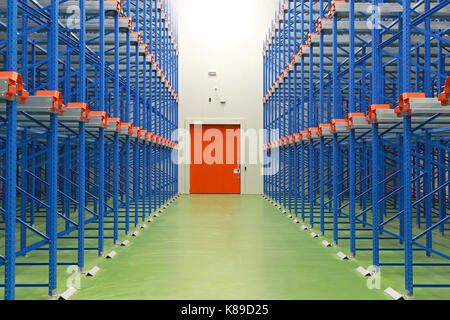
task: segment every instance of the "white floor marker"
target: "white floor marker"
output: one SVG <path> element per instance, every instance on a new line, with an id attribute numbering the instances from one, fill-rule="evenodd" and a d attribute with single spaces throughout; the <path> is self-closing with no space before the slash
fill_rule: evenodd
<path id="1" fill-rule="evenodd" d="M 337 253 L 337 256 L 342 260 L 348 260 L 349 258 L 346 254 L 340 251 L 340 252 Z"/>
<path id="2" fill-rule="evenodd" d="M 89 277 L 94 277 L 100 270 L 101 269 L 97 266 L 94 267 L 86 273 L 86 276 Z"/>
<path id="3" fill-rule="evenodd" d="M 370 277 L 371 275 L 371 273 L 367 270 L 361 266 L 357 268 L 357 271 L 362 275 L 365 277 Z"/>
<path id="4" fill-rule="evenodd" d="M 402 295 L 390 287 L 383 291 L 388 295 L 394 300 L 405 300 L 405 296 Z"/>
<path id="5" fill-rule="evenodd" d="M 110 253 L 106 255 L 106 258 L 109 259 L 113 259 L 117 254 L 117 252 L 113 251 L 110 252 Z"/>
<path id="6" fill-rule="evenodd" d="M 323 246 L 328 247 L 332 247 L 333 245 L 333 244 L 325 240 L 322 242 L 322 244 Z"/>
<path id="7" fill-rule="evenodd" d="M 73 287 L 71 287 L 68 289 L 62 294 L 58 297 L 58 300 L 68 300 L 76 293 L 77 289 Z"/>

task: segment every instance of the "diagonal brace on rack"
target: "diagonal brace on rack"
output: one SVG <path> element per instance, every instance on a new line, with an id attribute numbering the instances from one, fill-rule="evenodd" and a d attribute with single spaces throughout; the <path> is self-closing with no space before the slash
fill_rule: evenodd
<path id="1" fill-rule="evenodd" d="M 46 235 L 42 233 L 38 230 L 34 228 L 22 220 L 20 218 L 16 217 L 16 221 L 20 223 L 20 224 L 24 226 L 28 229 L 46 240 L 50 240 L 49 239 Z M 0 213 L 4 216 L 6 213 L 4 209 L 2 208 L 0 208 Z"/>

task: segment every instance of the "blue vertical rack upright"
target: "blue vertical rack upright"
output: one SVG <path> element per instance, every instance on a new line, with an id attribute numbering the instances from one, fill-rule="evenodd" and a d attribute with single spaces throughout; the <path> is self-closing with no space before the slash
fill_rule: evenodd
<path id="1" fill-rule="evenodd" d="M 173 3 L 168 1 L 72 0 L 9 0 L 0 5 L 0 233 L 4 241 L 0 246 L 0 273 L 4 278 L 0 285 L 6 299 L 16 299 L 16 288 L 47 287 L 49 295 L 56 295 L 58 290 L 58 267 L 74 265 L 84 272 L 86 251 L 92 251 L 103 256 L 106 243 L 118 244 L 119 240 L 157 211 L 163 209 L 178 196 L 178 167 L 170 160 L 177 151 L 177 140 L 171 135 L 178 127 L 178 35 Z M 24 270 L 21 266 L 36 269 L 35 283 L 22 282 Z M 40 272 L 41 268 L 48 268 L 47 276 Z"/>
<path id="2" fill-rule="evenodd" d="M 311 227 L 320 229 L 321 235 L 332 238 L 335 245 L 347 245 L 353 257 L 363 252 L 370 254 L 374 264 L 387 272 L 396 268 L 404 268 L 405 293 L 412 296 L 415 288 L 449 288 L 450 283 L 430 283 L 429 270 L 443 274 L 448 273 L 450 254 L 447 247 L 450 213 L 449 190 L 449 156 L 450 108 L 448 99 L 450 88 L 450 45 L 449 34 L 450 0 L 425 0 L 414 3 L 406 0 L 368 1 L 289 0 L 281 1 L 264 44 L 264 128 L 270 130 L 279 129 L 281 139 L 275 139 L 268 135 L 264 147 L 267 157 L 280 152 L 280 170 L 264 178 L 264 192 L 267 198 L 284 213 L 290 213 Z"/>

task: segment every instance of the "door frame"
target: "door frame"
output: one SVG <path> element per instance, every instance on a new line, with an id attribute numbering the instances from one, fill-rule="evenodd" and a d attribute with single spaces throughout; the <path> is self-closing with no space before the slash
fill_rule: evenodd
<path id="1" fill-rule="evenodd" d="M 245 170 L 242 170 L 242 158 L 245 157 L 245 135 L 241 133 L 245 130 L 245 119 L 241 118 L 185 118 L 185 128 L 186 132 L 190 132 L 191 125 L 239 125 L 241 130 L 240 141 L 241 168 L 240 191 L 240 195 L 245 194 L 244 189 L 246 177 Z M 186 194 L 190 194 L 190 164 L 184 164 L 184 189 Z M 191 159 L 191 143 L 190 139 L 185 139 L 185 145 L 186 159 Z"/>

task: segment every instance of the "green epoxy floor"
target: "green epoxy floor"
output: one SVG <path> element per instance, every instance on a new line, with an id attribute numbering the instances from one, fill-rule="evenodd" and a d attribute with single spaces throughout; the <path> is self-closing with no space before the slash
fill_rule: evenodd
<path id="1" fill-rule="evenodd" d="M 364 279 L 356 272 L 356 261 L 338 261 L 335 248 L 323 248 L 319 242 L 283 216 L 259 196 L 209 195 L 191 195 L 182 197 L 133 241 L 129 247 L 117 249 L 119 255 L 113 260 L 96 260 L 102 271 L 94 278 L 82 278 L 81 289 L 72 297 L 75 299 L 232 299 L 388 299 L 382 290 L 369 290 Z"/>

